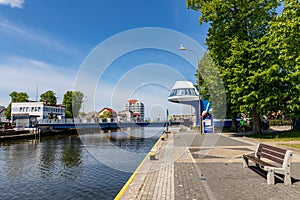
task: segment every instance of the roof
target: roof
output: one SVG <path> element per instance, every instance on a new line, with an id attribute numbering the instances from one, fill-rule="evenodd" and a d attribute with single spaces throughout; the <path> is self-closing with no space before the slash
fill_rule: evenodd
<path id="1" fill-rule="evenodd" d="M 106 107 L 99 111 L 99 113 L 100 113 L 105 110 L 106 110 L 112 113 L 116 113 L 112 108 L 108 108 Z"/>
<path id="2" fill-rule="evenodd" d="M 195 88 L 192 82 L 188 81 L 176 81 L 173 87 L 172 86 L 172 91 L 173 89 L 188 88 Z"/>
<path id="3" fill-rule="evenodd" d="M 134 99 L 132 100 L 127 101 L 130 103 L 135 103 L 139 101 Z"/>

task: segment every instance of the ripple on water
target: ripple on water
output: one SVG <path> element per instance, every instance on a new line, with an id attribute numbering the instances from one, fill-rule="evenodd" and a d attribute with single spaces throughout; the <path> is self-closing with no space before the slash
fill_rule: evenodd
<path id="1" fill-rule="evenodd" d="M 78 136 L 63 136 L 44 139 L 37 143 L 29 142 L 17 142 L 0 146 L 0 168 L 5 170 L 0 171 L 0 199 L 101 199 L 113 199 L 118 192 L 130 176 L 131 173 L 116 168 L 129 167 L 133 172 L 140 162 L 156 141 L 158 138 L 138 139 L 129 139 L 120 141 L 116 140 L 113 141 L 107 140 L 105 134 L 89 134 L 84 137 L 94 143 L 83 143 Z M 117 167 L 115 168 L 100 161 L 90 152 L 91 148 L 106 160 L 112 160 Z M 132 157 L 122 157 L 121 151 L 130 153 Z M 94 139 L 102 136 L 102 140 L 93 141 Z M 115 150 L 116 145 L 122 151 Z"/>

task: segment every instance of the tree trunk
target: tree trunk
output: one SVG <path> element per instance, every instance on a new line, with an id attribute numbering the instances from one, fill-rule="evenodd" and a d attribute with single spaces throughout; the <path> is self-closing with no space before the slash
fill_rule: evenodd
<path id="1" fill-rule="evenodd" d="M 261 126 L 261 121 L 259 113 L 255 111 L 251 111 L 251 115 L 253 123 L 253 131 L 254 135 L 256 133 L 261 133 L 261 128 L 260 124 Z"/>
<path id="2" fill-rule="evenodd" d="M 237 132 L 237 121 L 235 116 L 233 116 L 232 119 L 231 131 L 233 132 Z"/>

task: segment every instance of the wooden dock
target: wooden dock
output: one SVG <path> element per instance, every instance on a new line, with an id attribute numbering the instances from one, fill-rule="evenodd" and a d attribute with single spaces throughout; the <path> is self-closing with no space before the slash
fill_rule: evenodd
<path id="1" fill-rule="evenodd" d="M 32 132 L 24 130 L 24 131 L 5 130 L 4 131 L 0 131 L 0 141 L 16 139 L 28 138 L 32 138 L 36 136 L 37 135 L 39 134 L 36 132 Z"/>

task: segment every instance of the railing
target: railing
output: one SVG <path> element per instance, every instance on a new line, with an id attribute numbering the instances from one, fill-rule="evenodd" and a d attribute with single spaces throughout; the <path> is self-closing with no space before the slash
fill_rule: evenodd
<path id="1" fill-rule="evenodd" d="M 75 124 L 84 123 L 88 124 L 97 123 L 147 123 L 150 121 L 137 121 L 133 120 L 121 121 L 117 120 L 117 118 L 115 118 L 108 120 L 100 120 L 100 122 L 97 118 L 95 119 L 83 119 L 79 118 L 71 119 L 67 118 L 69 119 L 46 119 L 38 120 L 37 123 L 40 124 Z M 162 121 L 151 121 L 150 123 L 154 122 L 155 123 L 159 122 L 163 123 L 167 122 L 164 120 L 160 120 Z"/>

